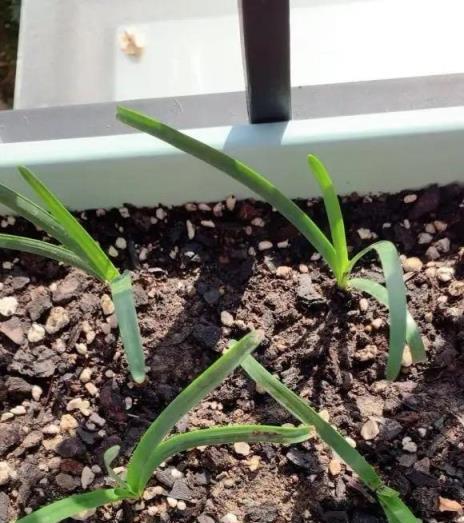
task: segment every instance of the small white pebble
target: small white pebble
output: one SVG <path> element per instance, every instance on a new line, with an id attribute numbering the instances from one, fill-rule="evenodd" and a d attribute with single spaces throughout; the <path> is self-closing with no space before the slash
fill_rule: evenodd
<path id="1" fill-rule="evenodd" d="M 108 252 L 109 256 L 113 257 L 117 257 L 119 254 L 118 250 L 113 246 L 111 245 L 108 250 Z"/>
<path id="2" fill-rule="evenodd" d="M 5 297 L 0 299 L 0 313 L 2 316 L 9 317 L 15 314 L 18 306 L 18 302 L 16 298 L 11 296 L 7 297 Z"/>
<path id="3" fill-rule="evenodd" d="M 404 197 L 403 199 L 404 203 L 409 204 L 414 203 L 417 199 L 417 195 L 415 194 L 409 194 L 405 196 Z"/>
<path id="4" fill-rule="evenodd" d="M 184 501 L 178 501 L 177 504 L 177 509 L 181 511 L 187 510 L 186 509 L 187 505 L 186 504 Z"/>
<path id="5" fill-rule="evenodd" d="M 165 219 L 167 217 L 167 213 L 165 212 L 163 208 L 160 207 L 156 209 L 155 214 L 156 218 L 161 221 Z"/>
<path id="6" fill-rule="evenodd" d="M 88 400 L 84 400 L 81 398 L 74 398 L 68 402 L 66 406 L 66 410 L 69 412 L 70 411 L 78 410 L 85 416 L 89 416 L 90 414 L 90 403 Z"/>
<path id="7" fill-rule="evenodd" d="M 277 247 L 280 249 L 288 248 L 289 246 L 289 240 L 285 240 L 277 243 Z"/>
<path id="8" fill-rule="evenodd" d="M 169 507 L 173 508 L 177 507 L 177 500 L 173 498 L 168 496 L 166 499 L 167 503 L 169 506 Z"/>
<path id="9" fill-rule="evenodd" d="M 264 220 L 260 217 L 255 217 L 251 222 L 252 225 L 261 228 L 265 226 L 265 224 Z"/>
<path id="10" fill-rule="evenodd" d="M 127 207 L 122 207 L 118 209 L 120 214 L 123 218 L 128 218 L 130 217 L 130 213 Z"/>
<path id="11" fill-rule="evenodd" d="M 215 225 L 213 221 L 209 220 L 203 220 L 200 222 L 203 227 L 211 228 L 215 228 Z"/>
<path id="12" fill-rule="evenodd" d="M 57 425 L 49 424 L 42 428 L 42 433 L 46 435 L 50 435 L 51 436 L 59 434 L 60 430 L 60 429 Z"/>
<path id="13" fill-rule="evenodd" d="M 92 374 L 92 369 L 87 367 L 83 369 L 80 375 L 80 381 L 85 384 L 89 382 L 90 382 Z"/>
<path id="14" fill-rule="evenodd" d="M 238 523 L 238 519 L 236 515 L 232 513 L 228 513 L 225 515 L 220 519 L 221 523 Z"/>
<path id="15" fill-rule="evenodd" d="M 118 237 L 115 242 L 115 246 L 119 249 L 121 250 L 125 250 L 127 247 L 127 243 L 126 239 L 122 237 Z"/>
<path id="16" fill-rule="evenodd" d="M 440 254 L 438 250 L 435 246 L 430 246 L 426 251 L 425 256 L 426 254 L 427 259 L 432 260 L 437 260 L 440 258 Z"/>
<path id="17" fill-rule="evenodd" d="M 76 343 L 75 348 L 77 353 L 83 356 L 85 356 L 89 353 L 88 352 L 86 344 L 82 343 Z"/>
<path id="18" fill-rule="evenodd" d="M 272 242 L 265 240 L 258 243 L 258 249 L 259 251 L 263 251 L 267 250 L 272 249 L 273 245 Z"/>
<path id="19" fill-rule="evenodd" d="M 365 312 L 368 310 L 369 304 L 368 300 L 365 298 L 361 298 L 359 302 L 359 308 L 361 312 Z"/>
<path id="20" fill-rule="evenodd" d="M 276 276 L 280 278 L 286 278 L 290 276 L 292 272 L 292 271 L 291 267 L 287 266 L 278 266 L 276 270 Z"/>
<path id="21" fill-rule="evenodd" d="M 100 300 L 101 307 L 103 312 L 106 316 L 113 314 L 115 310 L 114 304 L 111 298 L 108 294 L 103 294 Z"/>
<path id="22" fill-rule="evenodd" d="M 85 489 L 89 487 L 91 485 L 95 478 L 95 474 L 90 467 L 86 466 L 85 466 L 82 471 L 81 476 L 81 483 L 83 488 Z"/>
<path id="23" fill-rule="evenodd" d="M 235 207 L 236 203 L 236 198 L 234 195 L 230 195 L 226 200 L 226 206 L 229 211 L 233 211 Z"/>
<path id="24" fill-rule="evenodd" d="M 418 432 L 420 436 L 420 437 L 424 438 L 427 434 L 427 429 L 422 427 L 420 427 L 419 429 L 418 427 Z"/>
<path id="25" fill-rule="evenodd" d="M 444 266 L 445 267 L 439 267 L 436 272 L 437 279 L 442 282 L 446 283 L 452 280 L 454 276 L 454 270 L 453 268 Z"/>
<path id="26" fill-rule="evenodd" d="M 26 409 L 22 404 L 11 409 L 10 410 L 11 413 L 16 416 L 21 416 L 26 414 Z"/>
<path id="27" fill-rule="evenodd" d="M 402 446 L 404 450 L 408 452 L 413 453 L 417 452 L 417 446 L 415 442 L 409 437 L 404 437 L 402 441 Z"/>
<path id="28" fill-rule="evenodd" d="M 450 242 L 449 238 L 443 238 L 434 243 L 439 252 L 446 253 L 448 253 L 450 250 Z"/>
<path id="29" fill-rule="evenodd" d="M 37 385 L 33 385 L 31 392 L 32 397 L 35 401 L 39 401 L 43 393 L 43 389 L 39 386 Z"/>
<path id="30" fill-rule="evenodd" d="M 186 223 L 187 234 L 189 239 L 192 240 L 195 236 L 195 227 L 190 220 L 187 220 Z"/>
<path id="31" fill-rule="evenodd" d="M 249 455 L 250 451 L 250 445 L 246 442 L 237 442 L 235 443 L 234 444 L 234 449 L 237 454 L 245 456 Z"/>
<path id="32" fill-rule="evenodd" d="M 425 232 L 426 232 L 433 235 L 434 234 L 436 234 L 436 230 L 435 226 L 431 223 L 429 223 L 425 225 Z"/>
<path id="33" fill-rule="evenodd" d="M 32 343 L 36 343 L 44 339 L 45 335 L 45 328 L 37 323 L 33 323 L 29 330 L 28 331 L 27 336 L 28 340 Z"/>
<path id="34" fill-rule="evenodd" d="M 234 319 L 232 315 L 227 311 L 222 311 L 220 316 L 221 318 L 221 322 L 224 326 L 231 327 L 234 323 Z"/>
<path id="35" fill-rule="evenodd" d="M 433 224 L 438 232 L 444 232 L 447 228 L 447 224 L 444 222 L 439 220 L 435 220 L 433 223 Z"/>
<path id="36" fill-rule="evenodd" d="M 433 239 L 432 235 L 426 232 L 423 232 L 418 235 L 418 243 L 421 244 L 427 244 L 431 243 Z"/>
<path id="37" fill-rule="evenodd" d="M 210 212 L 211 210 L 211 208 L 208 204 L 204 203 L 199 203 L 198 205 L 198 209 L 201 211 L 206 212 Z"/>
<path id="38" fill-rule="evenodd" d="M 362 240 L 374 239 L 378 236 L 370 230 L 366 228 L 359 228 L 357 231 L 358 235 Z"/>
<path id="39" fill-rule="evenodd" d="M 3 269 L 7 270 L 11 270 L 13 268 L 13 264 L 11 262 L 7 261 L 3 262 L 2 265 Z"/>
<path id="40" fill-rule="evenodd" d="M 92 396 L 97 396 L 99 392 L 98 388 L 96 387 L 94 383 L 90 382 L 85 384 L 85 387 L 88 393 Z"/>
<path id="41" fill-rule="evenodd" d="M 78 421 L 72 415 L 68 414 L 65 414 L 61 417 L 60 422 L 60 427 L 61 431 L 66 432 L 71 432 L 75 430 L 79 425 Z"/>

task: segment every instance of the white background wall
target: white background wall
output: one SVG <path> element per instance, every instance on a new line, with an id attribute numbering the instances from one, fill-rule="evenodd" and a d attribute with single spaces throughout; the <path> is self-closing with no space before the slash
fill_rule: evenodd
<path id="1" fill-rule="evenodd" d="M 15 108 L 27 108 L 128 99 L 173 96 L 244 90 L 244 86 L 236 0 L 23 0 Z M 296 86 L 464 72 L 464 57 L 461 34 L 464 17 L 464 2 L 460 0 L 291 0 L 292 84 Z M 146 38 L 145 51 L 138 60 L 127 56 L 119 49 L 118 36 L 127 27 L 134 27 Z"/>

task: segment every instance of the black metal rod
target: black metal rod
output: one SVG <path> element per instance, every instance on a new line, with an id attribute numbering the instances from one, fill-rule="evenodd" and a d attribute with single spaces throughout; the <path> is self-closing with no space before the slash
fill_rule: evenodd
<path id="1" fill-rule="evenodd" d="M 290 120 L 291 116 L 290 71 L 290 37 L 289 0 L 239 0 L 239 8 L 241 27 L 242 51 L 246 76 L 247 92 L 247 101 L 250 123 L 258 123 Z"/>

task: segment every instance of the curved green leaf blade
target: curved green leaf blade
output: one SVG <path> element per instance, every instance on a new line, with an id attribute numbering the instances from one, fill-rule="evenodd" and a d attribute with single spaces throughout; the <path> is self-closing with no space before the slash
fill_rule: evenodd
<path id="1" fill-rule="evenodd" d="M 382 485 L 382 481 L 375 471 L 355 448 L 351 447 L 344 437 L 340 434 L 313 409 L 309 404 L 298 396 L 272 375 L 252 356 L 248 356 L 241 365 L 250 377 L 265 390 L 280 404 L 304 424 L 313 426 L 322 440 L 339 455 L 341 459 L 351 467 L 371 489 L 375 490 Z"/>
<path id="2" fill-rule="evenodd" d="M 399 496 L 398 492 L 388 487 L 384 486 L 377 493 L 377 497 L 387 517 L 388 523 L 421 523 L 422 521 L 414 516 L 414 515 L 406 505 L 402 501 Z"/>
<path id="3" fill-rule="evenodd" d="M 242 360 L 260 344 L 263 338 L 263 333 L 259 331 L 253 331 L 236 343 L 207 369 L 194 380 L 170 403 L 150 426 L 139 442 L 130 460 L 127 471 L 127 482 L 131 490 L 135 493 L 141 493 L 152 474 L 156 460 L 150 455 L 153 449 L 157 447 L 168 433 L 181 418 L 215 388 L 240 364 Z"/>
<path id="4" fill-rule="evenodd" d="M 50 504 L 18 520 L 17 523 L 58 523 L 81 512 L 99 507 L 106 504 L 130 497 L 127 493 L 117 489 L 99 489 L 92 492 L 71 496 Z"/>
<path id="5" fill-rule="evenodd" d="M 335 249 L 337 264 L 337 271 L 336 275 L 339 284 L 343 282 L 344 274 L 349 263 L 348 252 L 344 222 L 339 200 L 332 180 L 327 170 L 321 160 L 314 155 L 308 155 L 308 163 L 322 192 L 324 204 L 328 218 L 330 227 L 332 243 Z"/>
<path id="6" fill-rule="evenodd" d="M 143 383 L 145 380 L 145 359 L 135 305 L 133 290 L 130 273 L 126 272 L 111 281 L 110 285 L 121 337 L 125 351 L 131 375 L 136 383 Z"/>
<path id="7" fill-rule="evenodd" d="M 409 311 L 407 311 L 406 326 L 406 341 L 410 348 L 413 361 L 416 363 L 426 361 L 427 358 L 423 342 L 419 328 Z M 374 281 L 363 278 L 353 278 L 348 281 L 349 285 L 361 291 L 368 293 L 384 306 L 388 307 L 388 293 L 384 286 Z"/>
<path id="8" fill-rule="evenodd" d="M 24 196 L 12 190 L 5 186 L 0 184 L 0 203 L 4 205 L 26 219 L 34 225 L 47 233 L 61 243 L 65 247 L 74 252 L 79 252 L 78 246 L 68 234 L 59 222 L 47 211 Z"/>
<path id="9" fill-rule="evenodd" d="M 82 260 L 75 254 L 69 250 L 63 247 L 55 245 L 39 240 L 18 236 L 6 234 L 0 234 L 0 248 L 25 252 L 41 256 L 74 266 L 98 278 L 100 277 L 95 272 L 92 267 Z"/>
<path id="10" fill-rule="evenodd" d="M 304 426 L 293 428 L 263 425 L 233 425 L 224 427 L 216 427 L 196 430 L 172 436 L 161 443 L 152 452 L 151 459 L 154 466 L 153 473 L 160 464 L 172 455 L 197 447 L 211 445 L 222 445 L 237 442 L 245 442 L 254 443 L 261 442 L 285 444 L 299 443 L 308 439 L 310 434 L 308 428 Z"/>
<path id="11" fill-rule="evenodd" d="M 119 455 L 120 451 L 120 447 L 118 444 L 107 449 L 104 453 L 103 458 L 105 467 L 107 474 L 120 488 L 127 489 L 127 485 L 125 481 L 118 475 L 114 471 L 112 467 L 113 462 Z"/>
<path id="12" fill-rule="evenodd" d="M 229 176 L 247 187 L 260 196 L 279 211 L 285 217 L 308 239 L 327 262 L 334 272 L 336 268 L 335 250 L 330 242 L 313 220 L 266 178 L 245 164 L 195 139 L 143 114 L 118 105 L 117 112 L 118 119 L 130 126 L 166 142 L 222 171 Z"/>
<path id="13" fill-rule="evenodd" d="M 387 379 L 392 380 L 396 379 L 400 371 L 406 336 L 406 316 L 407 312 L 406 289 L 403 279 L 403 272 L 398 252 L 394 244 L 388 241 L 379 241 L 364 249 L 355 256 L 350 262 L 347 273 L 349 274 L 357 262 L 364 256 L 372 250 L 376 251 L 379 257 L 382 267 L 385 279 L 388 296 L 389 321 L 390 325 L 389 346 L 389 350 L 386 375 Z"/>
<path id="14" fill-rule="evenodd" d="M 18 167 L 19 171 L 23 177 L 35 191 L 47 206 L 50 212 L 62 226 L 66 230 L 68 234 L 79 247 L 79 254 L 87 260 L 101 276 L 105 281 L 109 282 L 120 274 L 111 261 L 98 244 L 65 207 L 57 197 L 26 167 Z"/>
<path id="15" fill-rule="evenodd" d="M 385 486 L 382 480 L 375 470 L 356 449 L 352 447 L 340 433 L 328 423 L 305 401 L 289 389 L 285 385 L 272 375 L 250 355 L 240 364 L 250 377 L 265 390 L 280 404 L 301 421 L 305 424 L 314 426 L 320 438 L 355 472 L 368 487 L 378 494 L 379 500 L 388 518 L 394 514 L 398 519 L 389 519 L 390 523 L 421 523 L 401 500 L 397 492 Z"/>

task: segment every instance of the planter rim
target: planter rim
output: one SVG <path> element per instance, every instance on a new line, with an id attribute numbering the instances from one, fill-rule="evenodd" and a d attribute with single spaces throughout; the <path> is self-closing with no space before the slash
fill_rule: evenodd
<path id="1" fill-rule="evenodd" d="M 284 147 L 302 143 L 341 142 L 347 140 L 366 140 L 387 137 L 395 137 L 448 132 L 464 132 L 464 106 L 385 113 L 354 115 L 301 120 L 293 120 L 286 122 L 213 127 L 185 130 L 188 134 L 222 150 L 249 149 L 257 145 L 280 146 Z M 132 157 L 151 157 L 178 154 L 183 154 L 157 139 L 140 133 L 105 136 L 74 138 L 0 144 L 0 176 L 2 169 L 19 165 L 53 165 L 70 162 L 117 159 Z"/>
<path id="2" fill-rule="evenodd" d="M 464 107 L 446 108 L 301 120 L 279 123 L 214 127 L 186 130 L 189 134 L 247 163 L 261 172 L 293 199 L 320 195 L 308 171 L 306 157 L 309 152 L 320 156 L 332 174 L 339 194 L 383 192 L 395 192 L 423 187 L 430 184 L 464 183 Z M 63 200 L 70 209 L 83 209 L 118 207 L 126 203 L 138 206 L 177 205 L 192 201 L 210 202 L 222 200 L 232 193 L 239 198 L 256 197 L 252 192 L 211 167 L 148 135 L 130 134 L 0 144 L 0 179 L 3 184 L 32 196 L 16 172 L 16 165 L 25 165 L 33 169 Z"/>

